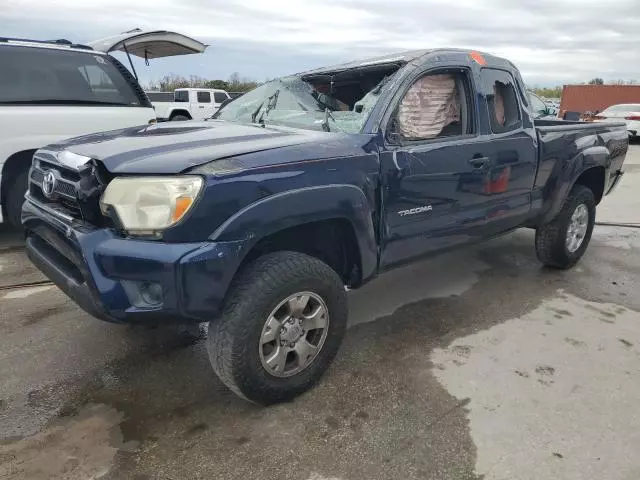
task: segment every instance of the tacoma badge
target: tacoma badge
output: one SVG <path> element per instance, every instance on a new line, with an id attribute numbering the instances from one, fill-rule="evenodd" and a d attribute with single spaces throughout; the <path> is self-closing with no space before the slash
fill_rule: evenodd
<path id="1" fill-rule="evenodd" d="M 425 205 L 427 206 L 418 207 L 406 210 L 404 210 L 398 211 L 398 214 L 402 217 L 410 215 L 432 211 L 432 205 Z"/>

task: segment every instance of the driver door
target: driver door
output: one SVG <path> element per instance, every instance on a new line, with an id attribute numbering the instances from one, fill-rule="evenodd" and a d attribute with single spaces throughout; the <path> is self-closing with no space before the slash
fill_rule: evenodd
<path id="1" fill-rule="evenodd" d="M 380 264 L 381 268 L 389 268 L 433 251 L 472 241 L 483 234 L 489 200 L 483 187 L 488 181 L 493 154 L 490 138 L 478 134 L 479 127 L 471 71 L 462 67 L 431 71 L 419 75 L 407 89 L 396 110 L 396 117 L 391 121 L 392 131 L 403 104 L 411 94 L 412 87 L 429 75 L 448 75 L 454 80 L 446 83 L 456 89 L 454 93 L 433 89 L 431 94 L 423 92 L 419 101 L 408 107 L 413 109 L 407 117 L 409 123 L 428 125 L 421 137 L 419 131 L 412 133 L 412 138 L 405 138 L 402 133 L 391 135 L 389 149 L 381 154 L 382 174 L 385 184 L 383 196 L 384 218 L 383 247 Z M 459 113 L 451 115 L 456 121 L 441 120 L 445 109 L 453 109 Z M 443 94 L 452 100 L 446 106 L 438 105 Z"/>

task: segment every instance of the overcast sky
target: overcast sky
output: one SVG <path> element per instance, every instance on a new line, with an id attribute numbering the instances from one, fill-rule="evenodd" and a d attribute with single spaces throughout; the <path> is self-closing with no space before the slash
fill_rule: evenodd
<path id="1" fill-rule="evenodd" d="M 527 84 L 544 86 L 586 81 L 597 75 L 606 79 L 640 79 L 640 0 L 241 0 L 0 0 L 0 35 L 41 39 L 64 38 L 81 43 L 116 34 L 134 28 L 172 30 L 188 34 L 210 45 L 206 54 L 155 60 L 147 67 L 139 60 L 136 67 L 143 83 L 170 73 L 226 79 L 234 71 L 258 81 L 319 66 L 408 49 L 439 47 L 474 48 L 510 58 L 520 68 Z"/>

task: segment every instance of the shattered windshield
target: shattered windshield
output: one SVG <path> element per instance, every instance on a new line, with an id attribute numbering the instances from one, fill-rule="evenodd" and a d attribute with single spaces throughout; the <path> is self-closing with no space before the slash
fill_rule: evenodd
<path id="1" fill-rule="evenodd" d="M 377 81 L 369 91 L 356 91 L 348 97 L 344 93 L 341 98 L 334 94 L 328 82 L 311 84 L 296 75 L 268 82 L 245 94 L 222 108 L 213 118 L 234 122 L 281 125 L 305 129 L 359 133 L 379 97 L 379 89 L 376 91 Z"/>

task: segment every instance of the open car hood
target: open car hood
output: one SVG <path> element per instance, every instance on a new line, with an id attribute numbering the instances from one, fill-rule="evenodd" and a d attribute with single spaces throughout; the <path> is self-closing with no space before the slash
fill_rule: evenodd
<path id="1" fill-rule="evenodd" d="M 203 53 L 208 46 L 192 38 L 185 35 L 173 32 L 161 30 L 149 31 L 143 31 L 139 29 L 135 29 L 118 35 L 87 43 L 96 51 L 107 53 L 114 51 L 122 51 L 146 59 L 152 59 L 180 55 Z"/>

